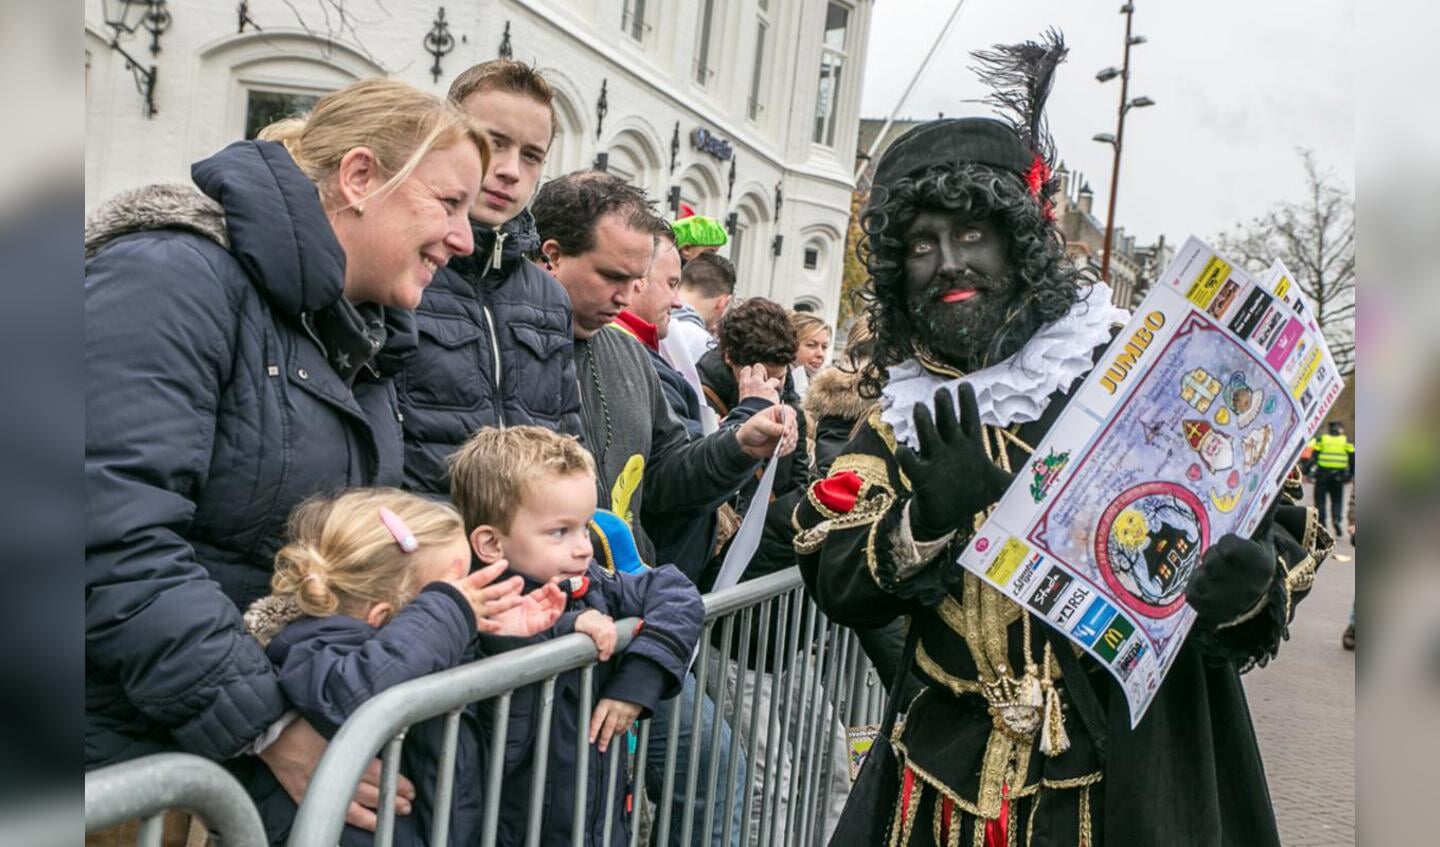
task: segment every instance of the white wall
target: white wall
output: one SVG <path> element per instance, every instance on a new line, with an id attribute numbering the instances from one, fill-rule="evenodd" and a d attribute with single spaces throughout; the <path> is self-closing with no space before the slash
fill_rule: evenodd
<path id="1" fill-rule="evenodd" d="M 328 30 L 321 0 L 252 0 L 248 13 L 264 30 L 237 34 L 236 3 L 211 0 L 170 0 L 171 25 L 161 38 L 155 116 L 148 119 L 124 59 L 109 49 L 100 0 L 86 0 L 87 204 L 92 207 L 118 191 L 153 181 L 187 181 L 190 164 L 242 136 L 247 87 L 320 94 L 366 76 L 386 73 L 443 96 L 452 77 L 471 65 L 495 57 L 508 20 L 515 59 L 537 63 L 560 94 L 561 131 L 547 164 L 547 177 L 589 166 L 602 148 L 615 169 L 630 173 L 663 206 L 671 185 L 721 222 L 734 211 L 743 231 L 736 260 L 742 294 L 768 296 L 788 307 L 803 297 L 833 321 L 837 310 L 858 120 L 859 81 L 863 73 L 872 0 L 835 0 L 850 8 L 847 63 L 837 104 L 836 140 L 833 148 L 811 143 L 826 0 L 768 0 L 769 41 L 760 99 L 765 106 L 751 120 L 747 113 L 761 0 L 715 0 L 710 65 L 713 72 L 701 86 L 695 75 L 701 0 L 647 0 L 645 34 L 638 44 L 620 26 L 626 0 L 468 0 L 434 3 L 394 0 L 346 0 L 347 26 L 342 30 L 332 8 Z M 424 40 L 443 4 L 455 48 L 441 60 L 442 76 L 435 82 Z M 735 186 L 727 186 L 730 164 L 691 147 L 690 134 L 698 126 L 730 142 L 735 152 Z M 149 63 L 149 36 L 143 32 L 121 40 L 128 52 Z M 820 266 L 810 271 L 801 266 L 806 243 L 820 246 Z M 600 125 L 595 109 L 603 79 L 609 110 Z M 682 145 L 672 172 L 670 145 L 677 121 Z M 774 200 L 776 182 L 783 182 L 783 203 L 777 219 Z M 783 235 L 782 256 L 772 255 L 774 236 Z"/>

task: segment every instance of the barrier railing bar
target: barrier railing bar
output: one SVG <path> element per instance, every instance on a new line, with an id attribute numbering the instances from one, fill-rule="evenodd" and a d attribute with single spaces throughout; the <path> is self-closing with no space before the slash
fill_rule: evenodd
<path id="1" fill-rule="evenodd" d="M 376 847 L 392 847 L 393 843 L 395 816 L 395 801 L 397 796 L 399 767 L 402 746 L 406 731 L 402 730 L 387 743 L 382 761 L 380 796 L 376 834 Z"/>
<path id="2" fill-rule="evenodd" d="M 201 817 L 209 828 L 221 837 L 226 847 L 265 847 L 267 840 L 259 814 L 243 787 L 230 773 L 215 763 L 190 754 L 167 753 L 148 756 L 102 768 L 85 775 L 85 830 L 94 832 L 136 819 L 163 821 L 163 812 L 168 809 L 181 808 L 190 810 Z"/>
<path id="3" fill-rule="evenodd" d="M 849 639 L 840 640 L 840 634 L 845 631 L 839 625 L 832 622 L 829 626 L 831 639 L 839 641 L 842 652 L 841 661 L 835 663 L 836 672 L 829 679 L 825 688 L 826 701 L 832 704 L 833 716 L 838 716 L 842 707 L 840 699 L 840 672 L 845 666 L 843 653 L 849 650 Z M 817 768 L 818 785 L 817 794 L 826 799 L 819 806 L 819 830 L 822 835 L 828 821 L 829 807 L 828 798 L 831 784 L 834 778 L 833 767 L 833 756 L 827 754 L 822 757 Z"/>
<path id="4" fill-rule="evenodd" d="M 713 717 L 708 748 L 710 752 L 705 785 L 706 804 L 703 822 L 701 844 L 710 846 L 714 831 L 716 799 L 725 799 L 728 810 L 728 797 L 717 798 L 716 792 L 721 754 L 720 747 L 724 722 L 724 707 L 727 691 L 727 670 L 733 645 L 735 617 L 733 613 L 724 617 L 721 622 L 721 647 L 716 660 L 717 694 L 713 704 Z M 705 689 L 702 685 L 699 689 L 700 696 L 705 696 Z M 734 730 L 732 726 L 732 747 Z"/>
<path id="5" fill-rule="evenodd" d="M 441 760 L 437 774 L 434 807 L 434 819 L 432 823 L 430 844 L 436 847 L 445 847 L 448 843 L 452 801 L 461 711 L 457 709 L 446 715 L 443 730 Z"/>
<path id="6" fill-rule="evenodd" d="M 711 654 L 710 640 L 715 622 L 709 619 L 704 625 L 700 636 L 698 670 L 696 685 L 696 693 L 690 716 L 689 756 L 686 770 L 684 811 L 682 815 L 680 845 L 690 845 L 694 824 L 694 810 L 698 789 L 700 754 L 704 739 L 702 719 Z M 680 716 L 678 708 L 671 716 L 678 720 Z"/>
<path id="7" fill-rule="evenodd" d="M 658 817 L 655 830 L 661 845 L 668 845 L 671 841 L 670 825 L 674 796 L 679 736 L 681 702 L 677 701 L 670 706 L 663 773 L 661 797 L 657 807 Z"/>
<path id="8" fill-rule="evenodd" d="M 588 806 L 589 757 L 588 722 L 594 708 L 592 688 L 593 684 L 594 664 L 585 667 L 581 672 L 577 731 L 576 736 L 576 768 L 574 802 L 572 813 L 571 840 L 574 847 L 583 847 L 586 840 L 585 812 Z"/>
<path id="9" fill-rule="evenodd" d="M 783 752 L 777 742 L 780 736 L 780 708 L 784 686 L 774 684 L 783 679 L 784 668 L 788 663 L 786 648 L 787 640 L 786 635 L 789 631 L 789 611 L 788 596 L 784 595 L 776 598 L 777 610 L 777 637 L 774 645 L 772 683 L 766 726 L 766 753 L 765 776 L 762 786 L 760 829 L 760 847 L 770 847 L 773 843 L 773 822 L 775 814 L 775 792 L 769 789 L 778 784 L 783 765 Z"/>
<path id="10" fill-rule="evenodd" d="M 526 835 L 526 847 L 539 847 L 541 836 L 541 825 L 545 794 L 545 785 L 548 769 L 550 738 L 556 683 L 559 676 L 552 676 L 544 681 L 540 692 L 541 712 L 537 731 L 535 752 L 532 761 L 532 778 L 528 808 Z"/>
<path id="11" fill-rule="evenodd" d="M 602 847 L 611 847 L 613 840 L 614 811 L 618 765 L 621 758 L 620 753 L 626 743 L 627 727 L 611 739 L 611 745 L 604 755 L 609 761 L 604 804 L 602 808 L 604 813 Z"/>
<path id="12" fill-rule="evenodd" d="M 744 797 L 741 821 L 744 828 L 742 843 L 748 845 L 752 836 L 759 836 L 751 831 L 751 815 L 754 809 L 754 786 L 757 771 L 763 771 L 763 763 L 757 762 L 758 730 L 761 717 L 759 691 L 768 661 L 768 651 L 772 614 L 775 598 L 769 598 L 760 605 L 759 640 L 753 668 L 748 671 L 752 681 L 750 703 L 750 719 L 746 731 L 746 771 L 744 783 Z M 743 665 L 738 671 L 737 687 L 743 691 L 744 681 L 747 671 Z"/>
<path id="13" fill-rule="evenodd" d="M 509 714 L 512 706 L 512 694 L 506 693 L 499 698 L 495 708 L 487 775 L 482 828 L 482 847 L 495 847 L 498 837 L 499 810 L 503 783 L 506 744 L 508 737 Z M 447 720 L 453 719 L 458 733 L 459 720 L 462 710 L 456 710 Z M 450 742 L 450 728 L 447 722 L 447 746 Z M 437 803 L 436 809 L 449 807 Z"/>
<path id="14" fill-rule="evenodd" d="M 733 803 L 739 776 L 738 772 L 739 756 L 742 748 L 740 720 L 745 701 L 743 687 L 749 656 L 753 607 L 747 607 L 740 612 L 740 644 L 738 658 L 735 662 L 735 678 L 736 688 L 729 722 L 732 732 L 732 743 L 729 753 L 724 801 L 721 845 L 730 846 L 734 835 Z M 721 688 L 729 689 L 730 666 L 728 661 L 719 681 Z M 717 705 L 717 716 L 721 712 Z"/>
<path id="15" fill-rule="evenodd" d="M 793 812 L 788 794 L 798 776 L 796 769 L 799 763 L 798 757 L 792 749 L 796 745 L 790 738 L 791 725 L 798 727 L 795 705 L 800 693 L 794 676 L 795 660 L 801 650 L 800 635 L 806 605 L 804 592 L 798 589 L 791 593 L 790 624 L 787 630 L 789 635 L 783 664 L 783 672 L 775 675 L 781 699 L 779 731 L 779 776 L 777 782 L 767 785 L 773 798 L 774 813 L 771 819 L 771 844 L 789 846 L 779 838 L 784 834 L 787 819 Z"/>
<path id="16" fill-rule="evenodd" d="M 331 844 L 337 842 L 344 824 L 344 811 L 367 765 L 401 728 L 442 715 L 462 705 L 494 698 L 508 691 L 541 682 L 560 673 L 593 664 L 596 657 L 593 642 L 582 634 L 572 634 L 510 653 L 506 653 L 399 685 L 374 697 L 360 709 L 338 730 L 315 772 L 305 801 L 301 804 L 288 843 L 295 845 Z M 802 583 L 797 568 L 789 568 L 704 597 L 707 621 L 798 589 Z M 637 621 L 630 619 L 617 623 L 617 651 L 627 648 Z M 537 776 L 541 775 L 546 757 L 537 756 Z"/>
<path id="17" fill-rule="evenodd" d="M 137 846 L 142 847 L 162 847 L 163 828 L 165 813 L 162 812 L 145 817 L 141 822 L 137 831 Z"/>
<path id="18" fill-rule="evenodd" d="M 638 847 L 639 843 L 642 815 L 642 810 L 646 803 L 646 779 L 648 763 L 648 750 L 651 725 L 651 718 L 639 722 L 637 749 L 634 769 L 635 783 L 632 790 L 631 831 L 628 847 Z"/>
<path id="19" fill-rule="evenodd" d="M 800 736 L 804 742 L 797 748 L 797 757 L 804 772 L 803 776 L 794 780 L 799 791 L 798 795 L 792 790 L 792 798 L 800 800 L 798 814 L 791 813 L 791 821 L 806 821 L 809 816 L 809 805 L 807 801 L 814 786 L 813 757 L 817 729 L 821 724 L 824 705 L 819 696 L 820 683 L 828 669 L 826 665 L 826 646 L 823 639 L 816 643 L 815 633 L 817 628 L 824 632 L 820 625 L 818 610 L 812 606 L 806 643 L 815 647 L 806 646 L 805 659 L 807 673 L 802 683 L 804 701 L 808 701 L 808 708 L 802 707 L 801 713 Z M 795 844 L 795 828 L 787 821 L 786 844 Z M 803 843 L 805 825 L 798 825 Z M 812 666 L 817 673 L 812 678 L 809 672 Z"/>

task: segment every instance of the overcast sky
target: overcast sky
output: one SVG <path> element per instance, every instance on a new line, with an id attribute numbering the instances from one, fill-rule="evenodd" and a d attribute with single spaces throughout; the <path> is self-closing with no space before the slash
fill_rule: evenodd
<path id="1" fill-rule="evenodd" d="M 1127 114 L 1116 224 L 1146 243 L 1162 233 L 1178 244 L 1190 233 L 1208 239 L 1280 201 L 1303 195 L 1304 178 L 1296 147 L 1313 148 L 1319 164 L 1336 172 L 1347 186 L 1354 185 L 1353 0 L 1136 0 L 1133 31 L 1149 41 L 1132 49 L 1130 97 L 1150 96 L 1157 105 Z M 969 68 L 971 50 L 1030 39 L 1051 25 L 1063 31 L 1071 53 L 1058 74 L 1047 111 L 1059 155 L 1072 171 L 1081 171 L 1095 192 L 1095 214 L 1103 224 L 1112 168 L 1111 147 L 1091 140 L 1094 133 L 1115 131 L 1120 79 L 1097 83 L 1096 71 L 1122 62 L 1125 17 L 1117 12 L 1123 0 L 967 0 L 954 29 L 901 112 L 902 118 L 988 114 L 985 105 L 963 102 L 986 93 Z M 863 90 L 862 116 L 884 118 L 889 114 L 951 10 L 953 0 L 875 0 Z"/>

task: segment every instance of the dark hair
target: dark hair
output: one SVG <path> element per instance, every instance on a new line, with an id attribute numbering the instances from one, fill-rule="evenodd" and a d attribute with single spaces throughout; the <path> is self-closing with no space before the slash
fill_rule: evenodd
<path id="1" fill-rule="evenodd" d="M 1025 342 L 1039 324 L 1053 322 L 1066 314 L 1095 279 L 1092 271 L 1079 269 L 1066 257 L 1063 240 L 1018 175 L 974 162 L 953 166 L 933 166 L 920 175 L 898 179 L 892 185 L 875 187 L 859 221 L 864 232 L 856 251 L 870 275 L 870 286 L 860 295 L 866 306 L 866 316 L 875 335 L 871 359 L 862 369 L 859 390 L 864 397 L 878 398 L 890 368 L 916 353 L 916 330 L 906 306 L 905 253 L 904 232 L 923 208 L 953 210 L 977 219 L 993 218 L 1008 238 L 1008 259 L 1016 280 L 1017 291 L 1029 308 L 1015 314 L 1028 314 L 1029 323 L 1011 319 L 994 328 L 994 338 L 989 347 L 988 364 L 1002 360 Z"/>
<path id="2" fill-rule="evenodd" d="M 558 128 L 558 118 L 554 106 L 554 89 L 535 66 L 508 59 L 495 59 L 475 65 L 458 75 L 449 88 L 448 99 L 462 106 L 465 99 L 477 92 L 496 90 L 527 96 L 548 108 L 551 114 L 551 136 L 552 140 Z"/>
<path id="3" fill-rule="evenodd" d="M 676 246 L 677 242 L 675 233 L 670 223 L 663 216 L 655 215 L 653 233 L 657 240 L 657 247 L 660 241 L 668 241 L 670 245 Z"/>
<path id="4" fill-rule="evenodd" d="M 721 317 L 717 329 L 718 352 L 732 365 L 745 366 L 757 364 L 772 365 L 788 365 L 794 361 L 799 344 L 785 309 L 773 301 L 764 298 L 754 297 L 733 306 Z"/>
<path id="5" fill-rule="evenodd" d="M 685 265 L 682 271 L 682 289 L 697 291 L 705 297 L 712 298 L 727 294 L 733 294 L 736 284 L 736 272 L 733 264 L 727 259 L 714 252 L 707 252 L 690 259 Z"/>
<path id="6" fill-rule="evenodd" d="M 653 204 L 643 190 L 607 173 L 599 171 L 577 171 L 550 181 L 541 188 L 534 199 L 531 209 L 541 241 L 554 240 L 558 243 L 562 254 L 570 256 L 583 254 L 594 248 L 595 227 L 599 219 L 608 214 L 619 214 L 628 227 L 654 235 L 657 216 Z"/>

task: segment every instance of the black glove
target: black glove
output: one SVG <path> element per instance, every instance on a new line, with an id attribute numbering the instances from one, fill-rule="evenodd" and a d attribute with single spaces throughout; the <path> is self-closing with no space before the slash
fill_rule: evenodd
<path id="1" fill-rule="evenodd" d="M 1274 511 L 1273 506 L 1270 514 L 1259 524 L 1253 541 L 1231 534 L 1225 535 L 1203 553 L 1201 563 L 1187 585 L 1186 597 L 1202 623 L 1213 626 L 1231 621 L 1256 607 L 1269 590 L 1276 573 L 1276 553 L 1270 534 Z"/>
<path id="2" fill-rule="evenodd" d="M 957 420 L 954 399 L 948 389 L 941 389 L 934 394 L 935 419 L 923 404 L 916 406 L 914 417 L 919 445 L 918 451 L 902 445 L 895 456 L 912 486 L 912 499 L 909 506 L 912 534 L 917 541 L 935 540 L 960 527 L 970 527 L 976 515 L 998 501 L 1014 477 L 997 467 L 986 455 L 982 425 L 973 387 L 962 383 L 959 394 L 960 412 Z"/>

